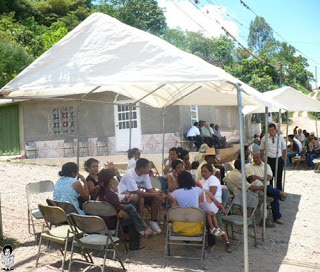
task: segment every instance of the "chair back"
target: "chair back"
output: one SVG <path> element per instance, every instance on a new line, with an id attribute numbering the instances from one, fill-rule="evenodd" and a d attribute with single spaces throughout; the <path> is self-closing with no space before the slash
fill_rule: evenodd
<path id="1" fill-rule="evenodd" d="M 247 208 L 251 208 L 254 209 L 258 206 L 259 202 L 259 198 L 257 194 L 251 192 L 247 192 Z M 240 193 L 236 195 L 233 201 L 233 204 L 236 205 L 241 206 L 242 209 L 243 207 L 243 200 L 242 193 Z"/>
<path id="2" fill-rule="evenodd" d="M 154 177 L 150 177 L 151 184 L 154 189 L 158 189 L 161 190 L 161 183 L 158 179 Z"/>
<path id="3" fill-rule="evenodd" d="M 42 181 L 34 183 L 28 183 L 26 186 L 26 192 L 27 196 L 31 194 L 42 193 L 49 192 L 53 192 L 54 190 L 54 186 L 53 182 L 49 180 L 44 180 L 46 181 Z"/>
<path id="4" fill-rule="evenodd" d="M 174 221 L 187 222 L 206 222 L 206 216 L 203 210 L 199 209 L 200 208 L 188 207 L 174 207 L 170 209 L 169 210 L 167 214 L 167 221 L 170 222 Z"/>
<path id="5" fill-rule="evenodd" d="M 78 213 L 78 212 L 76 208 L 72 203 L 65 201 L 59 201 L 48 199 L 46 199 L 47 204 L 50 206 L 56 206 L 62 208 L 65 212 L 67 214 L 74 213 Z"/>
<path id="6" fill-rule="evenodd" d="M 87 234 L 103 234 L 108 233 L 108 229 L 104 221 L 101 217 L 97 216 L 86 215 L 70 214 L 69 216 L 71 221 L 75 228 Z"/>
<path id="7" fill-rule="evenodd" d="M 151 169 L 155 174 L 157 177 L 161 175 L 160 174 L 158 170 L 153 162 L 154 161 L 149 161 L 151 168 Z"/>
<path id="8" fill-rule="evenodd" d="M 83 207 L 85 214 L 89 215 L 100 216 L 117 216 L 117 212 L 113 205 L 110 204 L 110 203 L 102 201 L 88 201 L 83 204 Z"/>
<path id="9" fill-rule="evenodd" d="M 48 227 L 49 227 L 52 225 L 57 226 L 65 223 L 68 222 L 68 219 L 64 210 L 59 207 L 51 206 L 45 206 L 41 204 L 38 205 L 38 206 L 41 213 Z"/>

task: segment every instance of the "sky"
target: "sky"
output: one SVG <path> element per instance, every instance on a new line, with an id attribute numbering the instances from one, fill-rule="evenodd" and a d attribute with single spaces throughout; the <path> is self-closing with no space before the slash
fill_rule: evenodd
<path id="1" fill-rule="evenodd" d="M 158 0 L 159 6 L 166 9 L 165 15 L 167 19 L 167 23 L 170 28 L 179 27 L 183 30 L 197 31 L 202 30 L 206 36 L 218 37 L 222 33 L 221 24 L 245 46 L 247 46 L 247 39 L 249 31 L 250 22 L 256 17 L 255 13 L 259 16 L 263 17 L 273 30 L 275 39 L 280 41 L 284 41 L 295 47 L 299 53 L 308 59 L 309 69 L 313 74 L 317 65 L 317 72 L 318 84 L 320 81 L 320 21 L 319 17 L 320 5 L 320 0 L 243 0 L 254 12 L 254 13 L 242 5 L 239 0 L 198 0 L 197 8 L 192 5 L 196 0 Z"/>

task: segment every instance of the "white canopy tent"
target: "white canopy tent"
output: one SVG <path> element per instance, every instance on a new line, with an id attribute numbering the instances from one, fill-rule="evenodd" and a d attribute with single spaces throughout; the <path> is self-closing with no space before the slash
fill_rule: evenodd
<path id="1" fill-rule="evenodd" d="M 257 91 L 219 68 L 212 65 L 193 55 L 186 53 L 157 37 L 124 24 L 109 16 L 99 13 L 95 13 L 90 16 L 54 46 L 35 61 L 2 89 L 0 93 L 6 98 L 25 99 L 55 99 L 79 94 L 81 98 L 73 98 L 79 102 L 86 101 L 92 92 L 114 92 L 130 98 L 137 102 L 142 102 L 150 106 L 164 109 L 171 105 L 204 105 L 227 106 L 238 105 L 240 131 L 241 157 L 244 158 L 244 147 L 242 105 L 251 105 L 282 108 L 278 104 L 263 96 Z M 245 271 L 248 271 L 248 243 L 247 220 L 244 220 L 244 261 Z M 243 196 L 244 206 L 246 206 L 246 190 L 243 190 Z M 242 182 L 245 189 L 245 174 Z M 242 158 L 242 169 L 246 168 Z M 245 209 L 243 217 L 247 217 Z M 108 103 L 117 103 L 117 101 L 112 101 Z"/>

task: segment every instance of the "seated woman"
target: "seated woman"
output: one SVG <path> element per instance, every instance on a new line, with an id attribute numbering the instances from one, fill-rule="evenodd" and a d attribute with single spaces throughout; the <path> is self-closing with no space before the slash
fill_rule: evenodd
<path id="1" fill-rule="evenodd" d="M 192 169 L 190 161 L 189 151 L 185 150 L 183 150 L 179 153 L 179 157 L 183 162 L 185 170 L 190 171 Z"/>
<path id="2" fill-rule="evenodd" d="M 59 173 L 60 178 L 55 185 L 54 190 L 54 200 L 59 201 L 67 201 L 72 203 L 77 209 L 79 214 L 84 214 L 83 210 L 80 209 L 79 202 L 79 197 L 85 200 L 89 200 L 89 192 L 87 180 L 83 176 L 78 173 L 78 165 L 72 162 L 68 162 L 62 166 L 62 170 Z M 82 182 L 81 184 L 80 179 Z"/>
<path id="3" fill-rule="evenodd" d="M 141 152 L 140 151 L 138 148 L 133 148 L 128 150 L 128 169 L 135 168 L 136 164 L 136 162 L 139 158 L 140 159 Z"/>
<path id="4" fill-rule="evenodd" d="M 175 190 L 179 187 L 178 182 L 178 176 L 181 172 L 185 170 L 183 162 L 180 160 L 174 160 L 172 163 L 172 171 L 168 176 L 168 182 L 169 192 L 173 192 Z"/>
<path id="5" fill-rule="evenodd" d="M 94 189 L 98 184 L 99 163 L 99 161 L 93 158 L 91 158 L 84 162 L 84 168 L 89 174 L 86 179 L 88 183 L 89 194 L 91 195 Z"/>
<path id="6" fill-rule="evenodd" d="M 130 204 L 125 205 L 121 204 L 118 197 L 116 193 L 111 190 L 114 185 L 112 184 L 114 179 L 114 172 L 110 169 L 104 169 L 99 172 L 98 177 L 99 186 L 95 190 L 94 195 L 97 197 L 93 200 L 103 201 L 107 202 L 114 206 L 114 207 L 118 213 L 119 217 L 123 224 L 127 225 L 128 227 L 130 239 L 130 249 L 132 250 L 139 249 L 139 245 L 137 248 L 137 242 L 133 243 L 133 242 L 137 237 L 137 233 L 145 237 L 155 236 L 157 233 L 147 226 L 143 219 L 139 215 L 136 209 Z M 116 229 L 116 217 L 106 217 L 108 218 L 103 218 L 106 224 L 109 229 Z"/>

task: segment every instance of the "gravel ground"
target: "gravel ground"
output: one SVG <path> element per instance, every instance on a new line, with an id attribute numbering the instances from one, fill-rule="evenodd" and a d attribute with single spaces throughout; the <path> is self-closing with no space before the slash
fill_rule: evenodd
<path id="1" fill-rule="evenodd" d="M 298 170 L 300 171 L 287 171 L 286 191 L 288 195 L 287 199 L 281 203 L 281 210 L 285 224 L 267 230 L 265 242 L 261 241 L 261 229 L 258 225 L 258 247 L 253 247 L 254 240 L 249 237 L 249 253 L 250 271 L 320 271 L 320 233 L 318 229 L 320 222 L 320 214 L 318 210 L 318 199 L 320 188 L 320 175 L 310 171 Z M 51 256 L 41 255 L 38 269 L 34 267 L 37 249 L 33 234 L 28 234 L 27 221 L 27 206 L 25 192 L 25 186 L 30 182 L 35 182 L 48 179 L 55 182 L 58 178 L 59 167 L 41 165 L 46 162 L 38 160 L 36 164 L 27 164 L 31 161 L 23 161 L 19 163 L 5 162 L 0 162 L 0 186 L 3 230 L 5 237 L 15 238 L 21 243 L 20 247 L 14 250 L 15 258 L 14 271 L 60 271 L 61 261 L 57 251 L 51 250 Z M 163 234 L 149 239 L 143 239 L 144 250 L 126 253 L 122 245 L 118 248 L 128 271 L 202 271 L 197 260 L 169 260 L 169 265 L 166 269 L 162 268 L 165 238 Z M 231 254 L 224 251 L 223 242 L 219 239 L 213 251 L 207 254 L 204 263 L 208 271 L 243 271 L 243 246 L 242 242 Z M 72 271 L 101 271 L 97 268 L 89 268 L 79 265 L 75 265 Z M 119 263 L 110 261 L 108 271 L 121 271 Z M 197 249 L 188 252 L 188 249 L 182 249 L 184 254 L 195 254 L 199 253 Z M 53 165 L 61 165 L 61 160 L 56 159 L 51 161 Z M 37 231 L 41 231 L 41 224 L 36 224 Z M 238 241 L 232 241 L 235 246 Z M 252 233 L 251 227 L 248 232 Z M 98 262 L 102 260 L 97 258 Z"/>

